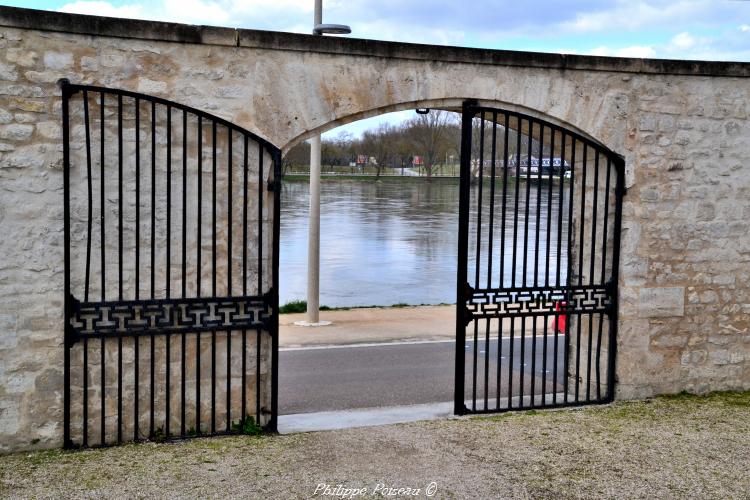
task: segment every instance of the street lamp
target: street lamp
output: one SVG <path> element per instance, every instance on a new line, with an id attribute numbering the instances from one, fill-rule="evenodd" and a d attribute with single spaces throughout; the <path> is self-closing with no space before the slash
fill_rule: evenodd
<path id="1" fill-rule="evenodd" d="M 351 29 L 348 25 L 332 24 L 316 24 L 313 30 L 313 35 L 334 34 L 338 35 L 341 34 L 351 34 Z"/>
<path id="2" fill-rule="evenodd" d="M 295 323 L 304 326 L 323 326 L 331 323 L 328 321 L 320 321 L 319 314 L 319 281 L 320 259 L 320 178 L 321 156 L 321 138 L 319 133 L 311 138 L 310 179 L 310 198 L 308 248 L 307 314 L 307 320 Z M 326 34 L 348 34 L 352 31 L 349 26 L 336 24 L 322 24 L 322 0 L 315 0 L 313 34 L 319 36 Z"/>

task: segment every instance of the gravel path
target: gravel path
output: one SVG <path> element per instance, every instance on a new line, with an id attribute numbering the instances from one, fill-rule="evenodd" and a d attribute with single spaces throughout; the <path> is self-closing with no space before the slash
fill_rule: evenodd
<path id="1" fill-rule="evenodd" d="M 295 435 L 201 439 L 177 443 L 128 445 L 109 449 L 66 452 L 57 450 L 10 455 L 0 458 L 0 497 L 276 497 L 289 498 L 312 497 L 318 483 L 351 488 L 368 488 L 366 498 L 379 498 L 370 494 L 380 484 L 396 488 L 421 488 L 421 498 L 430 483 L 435 482 L 435 498 L 564 497 L 750 498 L 750 393 L 717 393 L 706 397 L 679 396 L 576 410 L 514 413 L 490 418 L 459 419 Z"/>

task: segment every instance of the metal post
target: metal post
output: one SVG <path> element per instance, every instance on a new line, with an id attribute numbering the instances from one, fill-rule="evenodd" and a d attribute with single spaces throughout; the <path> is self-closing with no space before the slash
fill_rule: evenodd
<path id="1" fill-rule="evenodd" d="M 70 349 L 72 345 L 70 322 L 71 299 L 70 290 L 70 191 L 69 186 L 70 182 L 69 111 L 69 100 L 71 93 L 69 83 L 65 78 L 58 82 L 62 92 L 63 149 L 63 192 L 64 198 L 63 202 L 64 214 L 64 376 L 63 407 L 63 447 L 68 448 L 72 447 L 70 419 L 71 398 L 70 381 Z"/>
<path id="2" fill-rule="evenodd" d="M 310 197 L 309 220 L 308 251 L 308 272 L 307 295 L 307 321 L 314 324 L 319 322 L 319 276 L 320 254 L 320 175 L 321 153 L 321 135 L 315 135 L 311 141 L 310 176 Z"/>
<path id="3" fill-rule="evenodd" d="M 320 176 L 321 154 L 321 136 L 318 134 L 311 138 L 310 176 L 310 203 L 308 237 L 308 269 L 307 292 L 307 323 L 316 326 L 319 322 L 319 278 L 320 256 Z M 314 21 L 314 27 L 322 23 L 322 0 L 315 0 Z M 320 36 L 319 32 L 313 29 L 313 34 Z"/>
<path id="4" fill-rule="evenodd" d="M 466 302 L 468 249 L 469 213 L 470 179 L 470 166 L 472 150 L 472 122 L 474 114 L 472 109 L 473 101 L 464 101 L 462 109 L 462 130 L 460 187 L 458 243 L 457 289 L 456 294 L 457 307 L 456 314 L 456 350 L 455 354 L 454 411 L 455 415 L 462 415 L 467 412 L 465 401 L 465 343 L 467 320 L 465 316 Z"/>

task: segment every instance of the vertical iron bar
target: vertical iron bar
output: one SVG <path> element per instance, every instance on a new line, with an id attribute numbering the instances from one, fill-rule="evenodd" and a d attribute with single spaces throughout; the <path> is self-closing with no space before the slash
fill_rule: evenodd
<path id="1" fill-rule="evenodd" d="M 90 126 L 88 92 L 84 90 L 83 96 L 85 134 L 87 180 L 88 207 L 87 218 L 87 237 L 86 258 L 85 279 L 84 302 L 88 302 L 89 298 L 91 251 L 92 232 L 93 204 L 93 198 L 91 161 Z"/>
<path id="2" fill-rule="evenodd" d="M 547 352 L 548 344 L 548 322 L 549 316 L 547 315 L 542 316 L 543 320 L 543 348 L 542 371 L 542 385 L 543 389 L 541 393 L 542 401 L 542 405 L 546 405 L 547 375 L 547 364 L 548 350 Z M 554 384 L 555 382 L 553 378 L 553 392 L 554 390 Z"/>
<path id="3" fill-rule="evenodd" d="M 520 116 L 516 116 L 517 129 L 516 130 L 517 139 L 516 150 L 516 165 L 515 188 L 514 214 L 513 237 L 513 248 L 512 271 L 511 288 L 515 288 L 516 282 L 517 254 L 518 213 L 519 199 L 520 170 L 521 148 L 521 135 L 522 121 Z M 509 350 L 513 350 L 512 344 Z"/>
<path id="4" fill-rule="evenodd" d="M 217 251 L 216 232 L 217 228 L 216 213 L 217 165 L 217 125 L 215 120 L 212 123 L 212 289 L 211 287 L 213 297 L 217 296 L 216 284 L 217 280 Z M 211 330 L 211 357 L 212 361 L 211 374 L 211 433 L 216 433 L 216 355 L 216 330 Z"/>
<path id="5" fill-rule="evenodd" d="M 601 371 L 600 366 L 601 346 L 601 342 L 603 330 L 603 323 L 604 315 L 601 313 L 599 313 L 598 318 L 598 329 L 596 351 L 595 366 L 596 364 L 596 399 L 601 401 Z"/>
<path id="6" fill-rule="evenodd" d="M 604 203 L 603 226 L 603 238 L 601 276 L 600 282 L 602 285 L 606 284 L 606 267 L 608 227 L 609 209 L 610 173 L 612 165 L 611 159 L 608 156 L 607 161 L 605 182 Z"/>
<path id="7" fill-rule="evenodd" d="M 491 173 L 490 196 L 489 227 L 487 256 L 488 260 L 487 283 L 487 288 L 492 288 L 493 241 L 495 192 L 496 168 L 496 145 L 497 123 L 497 112 L 493 111 L 491 154 Z M 490 333 L 491 319 L 486 319 L 485 342 L 485 361 L 484 365 L 485 369 L 484 378 L 484 409 L 488 410 L 489 378 L 490 346 Z"/>
<path id="8" fill-rule="evenodd" d="M 493 115 L 491 153 L 491 173 L 490 196 L 489 225 L 487 259 L 488 257 L 487 288 L 492 288 L 492 276 L 493 254 L 494 222 L 496 167 L 497 111 L 493 111 Z"/>
<path id="9" fill-rule="evenodd" d="M 594 173 L 592 213 L 592 222 L 591 250 L 589 280 L 589 284 L 593 284 L 595 280 L 594 276 L 595 270 L 596 237 L 598 194 L 599 166 L 599 152 L 597 148 L 594 157 Z M 589 314 L 589 319 L 588 346 L 587 359 L 586 400 L 590 402 L 591 382 L 591 370 L 593 342 L 593 314 Z"/>
<path id="10" fill-rule="evenodd" d="M 140 102 L 139 98 L 135 98 L 135 192 L 135 269 L 134 292 L 135 300 L 139 300 L 140 278 L 140 172 Z M 134 338 L 134 439 L 136 442 L 139 438 L 139 397 L 138 393 L 139 387 L 139 350 L 140 338 L 137 334 Z"/>
<path id="11" fill-rule="evenodd" d="M 477 197 L 477 238 L 476 259 L 474 263 L 474 287 L 479 289 L 480 285 L 479 281 L 482 264 L 482 198 L 484 187 L 483 183 L 484 179 L 484 111 L 479 113 L 479 181 Z M 479 359 L 479 319 L 474 322 L 474 344 L 473 348 L 474 360 L 472 372 L 471 407 L 472 411 L 477 411 L 477 375 Z"/>
<path id="12" fill-rule="evenodd" d="M 196 297 L 201 297 L 201 277 L 202 273 L 201 258 L 202 236 L 201 237 L 202 215 L 202 174 L 203 142 L 202 117 L 198 114 L 197 145 L 197 219 L 196 225 L 197 235 L 196 256 L 197 260 L 196 269 Z M 195 428 L 196 434 L 201 435 L 201 430 L 200 424 L 201 416 L 200 392 L 201 380 L 200 370 L 201 366 L 201 335 L 199 330 L 196 334 L 196 413 L 195 417 L 196 421 Z"/>
<path id="13" fill-rule="evenodd" d="M 612 401 L 615 395 L 616 367 L 616 357 L 617 345 L 616 341 L 619 305 L 619 266 L 622 208 L 622 203 L 625 192 L 625 163 L 623 157 L 615 157 L 613 160 L 616 171 L 615 204 L 615 217 L 613 233 L 612 277 L 610 283 L 610 294 L 612 298 L 612 307 L 609 313 L 610 322 L 609 326 L 607 380 L 607 390 L 606 401 Z"/>
<path id="14" fill-rule="evenodd" d="M 258 252 L 257 275 L 257 294 L 262 297 L 263 291 L 263 210 L 264 190 L 263 181 L 264 171 L 263 167 L 264 153 L 263 145 L 258 144 L 258 213 L 258 239 L 257 248 Z M 262 342 L 260 329 L 258 329 L 256 337 L 256 423 L 260 426 L 261 410 L 261 401 L 260 396 L 261 390 L 260 377 L 261 379 L 260 367 Z M 274 199 L 274 203 L 280 203 L 280 200 Z M 272 286 L 278 286 L 274 282 Z M 278 265 L 274 262 L 274 266 Z"/>
<path id="15" fill-rule="evenodd" d="M 567 138 L 565 132 L 561 130 L 561 158 L 559 186 L 558 212 L 557 231 L 557 251 L 556 274 L 555 283 L 557 287 L 561 286 L 562 246 L 563 207 L 565 167 L 565 150 Z"/>
<path id="16" fill-rule="evenodd" d="M 477 209 L 476 251 L 475 268 L 475 288 L 479 289 L 481 287 L 480 280 L 481 256 L 481 235 L 482 217 L 483 185 L 484 136 L 484 112 L 481 112 L 479 117 L 480 121 L 479 153 L 478 182 Z"/>
<path id="17" fill-rule="evenodd" d="M 101 170 L 100 181 L 100 203 L 101 207 L 100 220 L 100 235 L 101 283 L 101 301 L 104 302 L 106 297 L 105 248 L 105 142 L 105 94 L 101 91 L 100 98 L 100 166 Z M 105 396 L 106 390 L 105 363 L 105 339 L 103 335 L 100 339 L 100 396 L 101 400 L 100 409 L 100 445 L 106 444 Z"/>
<path id="18" fill-rule="evenodd" d="M 151 209 L 150 268 L 150 297 L 153 301 L 155 297 L 155 236 L 156 218 L 155 220 L 156 204 L 156 116 L 155 102 L 151 101 Z M 150 412 L 150 421 L 149 436 L 153 438 L 155 431 L 155 337 L 151 332 L 150 339 Z"/>
<path id="19" fill-rule="evenodd" d="M 513 360 L 514 354 L 515 320 L 515 316 L 511 316 L 510 321 L 510 336 L 509 347 L 508 382 L 508 403 L 507 408 L 510 409 L 512 408 L 512 401 L 513 387 L 512 383 L 513 377 Z"/>
<path id="20" fill-rule="evenodd" d="M 182 160 L 182 228 L 181 232 L 182 240 L 182 255 L 181 262 L 182 266 L 181 279 L 181 295 L 184 299 L 187 294 L 186 285 L 187 271 L 186 273 L 187 241 L 186 229 L 187 209 L 187 112 L 183 109 L 182 118 L 182 147 L 183 151 Z M 183 331 L 181 335 L 180 358 L 181 356 L 180 365 L 181 369 L 180 380 L 180 435 L 185 437 L 186 431 L 186 363 L 185 359 L 186 343 L 186 335 Z"/>
<path id="21" fill-rule="evenodd" d="M 572 315 L 567 312 L 571 307 L 571 289 L 573 285 L 572 270 L 572 241 L 574 194 L 575 174 L 576 168 L 575 164 L 576 152 L 576 139 L 572 135 L 571 140 L 571 173 L 568 208 L 567 258 L 566 287 L 566 300 L 564 309 L 566 321 L 565 341 L 564 350 L 565 371 L 564 384 L 564 402 L 568 403 L 569 376 L 570 374 L 570 320 Z"/>
<path id="22" fill-rule="evenodd" d="M 63 424 L 64 438 L 63 443 L 66 448 L 72 446 L 71 435 L 70 408 L 71 404 L 70 397 L 70 350 L 72 346 L 72 330 L 70 324 L 70 317 L 72 305 L 70 283 L 70 181 L 69 106 L 70 91 L 65 80 L 61 81 L 62 99 L 63 143 L 63 154 L 64 222 L 64 361 Z"/>
<path id="23" fill-rule="evenodd" d="M 529 212 L 530 204 L 529 200 L 530 194 L 530 186 L 532 179 L 531 174 L 532 152 L 532 142 L 534 122 L 529 119 L 529 129 L 527 137 L 527 167 L 525 180 L 526 182 L 525 198 L 524 223 L 523 255 L 522 276 L 522 286 L 526 288 L 527 282 L 528 254 L 529 222 Z M 523 369 L 521 373 L 523 376 Z"/>
<path id="24" fill-rule="evenodd" d="M 553 179 L 554 163 L 555 141 L 555 129 L 550 127 L 551 136 L 550 145 L 549 166 L 548 185 L 547 226 L 547 232 L 545 264 L 545 286 L 550 286 L 550 262 L 552 223 L 552 209 Z"/>
<path id="25" fill-rule="evenodd" d="M 233 230 L 232 217 L 232 130 L 230 126 L 227 129 L 228 137 L 227 156 L 228 160 L 227 169 L 227 203 L 228 207 L 227 222 L 227 279 L 228 283 L 227 288 L 227 295 L 232 297 L 232 269 L 233 265 L 232 258 L 232 234 Z M 226 432 L 231 431 L 231 343 L 232 331 L 227 329 L 226 336 L 227 347 L 226 400 Z"/>
<path id="26" fill-rule="evenodd" d="M 555 142 L 555 129 L 550 126 L 550 146 L 549 163 L 548 186 L 548 200 L 546 218 L 547 225 L 546 226 L 547 233 L 545 249 L 545 286 L 549 288 L 550 282 L 549 276 L 550 274 L 550 256 L 551 236 L 552 228 L 551 224 L 552 218 L 552 200 L 553 178 L 554 164 Z M 543 334 L 543 367 L 542 380 L 543 384 L 542 399 L 542 404 L 546 406 L 546 394 L 547 384 L 546 380 L 547 368 L 547 360 L 548 354 L 547 350 L 548 344 L 548 315 L 544 315 Z M 540 144 L 540 151 L 542 151 L 542 157 L 541 162 L 543 165 L 543 151 Z M 540 192 L 542 186 L 540 182 Z"/>
<path id="27" fill-rule="evenodd" d="M 561 158 L 559 186 L 557 233 L 557 247 L 556 274 L 555 283 L 556 287 L 561 287 L 561 270 L 562 262 L 561 258 L 562 248 L 562 237 L 564 185 L 565 165 L 565 156 L 566 136 L 564 131 L 561 131 Z M 553 342 L 554 346 L 553 373 L 553 404 L 557 404 L 558 362 L 558 351 L 559 333 L 558 328 L 561 316 L 557 313 L 554 317 L 555 325 Z M 566 259 L 570 259 L 568 254 Z"/>
<path id="28" fill-rule="evenodd" d="M 119 277 L 118 282 L 118 300 L 123 301 L 123 155 L 122 132 L 122 94 L 118 94 L 118 202 L 118 273 Z M 117 440 L 118 444 L 122 442 L 122 336 L 118 334 L 118 409 Z"/>
<path id="29" fill-rule="evenodd" d="M 105 95 L 103 91 L 100 95 L 100 133 L 101 137 L 100 146 L 100 165 L 101 169 L 100 184 L 100 203 L 101 207 L 100 220 L 100 237 L 101 283 L 101 300 L 103 303 L 106 299 L 106 279 L 105 266 L 106 262 L 105 253 L 105 195 L 105 106 Z M 104 347 L 104 339 L 102 336 L 102 350 Z M 102 414 L 105 412 L 102 408 Z"/>
<path id="30" fill-rule="evenodd" d="M 473 336 L 473 347 L 472 351 L 473 355 L 472 376 L 472 411 L 476 412 L 477 381 L 477 373 L 478 351 L 478 329 L 479 319 L 475 319 L 473 322 L 474 331 Z"/>
<path id="31" fill-rule="evenodd" d="M 247 239 L 247 222 L 248 200 L 248 191 L 247 187 L 248 179 L 248 136 L 243 134 L 243 213 L 242 217 L 243 239 L 243 249 L 242 253 L 243 257 L 242 276 L 242 292 L 244 297 L 247 297 L 247 254 L 248 250 Z M 243 328 L 242 335 L 242 385 L 241 389 L 242 397 L 242 423 L 246 420 L 247 416 L 246 397 L 246 368 L 247 330 Z"/>
<path id="32" fill-rule="evenodd" d="M 586 141 L 583 146 L 581 194 L 580 229 L 578 275 L 578 285 L 581 286 L 583 278 L 583 267 L 585 215 L 586 182 L 588 151 Z M 576 382 L 575 401 L 579 402 L 579 393 L 581 380 L 580 375 L 580 359 L 581 325 L 582 315 L 578 313 L 576 345 Z"/>
<path id="33" fill-rule="evenodd" d="M 522 408 L 524 405 L 523 401 L 524 391 L 525 365 L 525 342 L 526 338 L 525 334 L 526 318 L 525 316 L 521 316 L 521 331 L 520 333 L 521 337 L 519 363 L 519 368 L 520 372 L 519 377 L 519 408 Z"/>
<path id="34" fill-rule="evenodd" d="M 261 416 L 261 351 L 262 345 L 261 330 L 259 327 L 256 331 L 256 358 L 255 362 L 256 370 L 256 417 L 256 421 L 260 426 Z"/>
<path id="35" fill-rule="evenodd" d="M 456 341 L 454 385 L 454 413 L 458 415 L 466 414 L 465 395 L 465 341 L 467 320 L 466 316 L 466 296 L 468 253 L 469 210 L 472 125 L 473 117 L 472 103 L 465 101 L 462 107 L 462 133 L 460 167 L 460 181 L 458 239 L 458 254 L 456 301 L 457 306 L 456 323 Z"/>
<path id="36" fill-rule="evenodd" d="M 481 242 L 483 186 L 484 146 L 484 133 L 485 123 L 484 112 L 481 112 L 479 116 L 480 123 L 478 179 L 477 212 L 477 221 L 475 271 L 475 288 L 480 288 L 481 252 Z M 474 325 L 473 350 L 473 361 L 472 374 L 473 378 L 472 399 L 472 410 L 476 412 L 476 405 L 478 374 L 478 338 L 479 320 L 475 320 Z"/>
<path id="37" fill-rule="evenodd" d="M 171 126 L 171 106 L 167 104 L 167 125 L 166 166 L 167 170 L 166 175 L 166 265 L 166 288 L 165 295 L 168 300 L 171 295 L 171 171 L 172 167 L 171 146 L 172 133 Z M 170 437 L 170 417 L 171 399 L 170 395 L 171 383 L 171 334 L 165 336 L 166 347 L 165 394 L 165 436 Z"/>
<path id="38" fill-rule="evenodd" d="M 612 164 L 611 159 L 607 157 L 606 175 L 605 182 L 603 228 L 603 238 L 601 278 L 600 282 L 603 286 L 606 282 L 606 268 L 608 227 L 609 209 L 609 197 L 611 173 Z M 602 334 L 604 315 L 600 313 L 599 318 L 599 323 L 596 360 L 597 388 L 597 399 L 601 401 L 601 371 L 600 367 L 601 347 Z"/>
<path id="39" fill-rule="evenodd" d="M 118 277 L 118 300 L 123 301 L 123 210 L 123 130 L 122 112 L 123 103 L 122 94 L 118 94 L 118 178 Z"/>
<path id="40" fill-rule="evenodd" d="M 89 298 L 91 253 L 92 230 L 93 216 L 93 194 L 91 160 L 90 125 L 88 93 L 85 89 L 82 94 L 83 98 L 84 113 L 87 183 L 88 206 L 87 217 L 87 238 L 86 259 L 85 280 L 84 301 L 88 302 Z M 88 338 L 84 336 L 83 343 L 83 428 L 82 445 L 88 447 Z M 68 270 L 66 267 L 66 274 Z"/>
<path id="41" fill-rule="evenodd" d="M 502 356 L 503 326 L 503 319 L 501 316 L 498 320 L 498 356 L 496 376 L 496 410 L 500 411 L 501 385 Z"/>
<path id="42" fill-rule="evenodd" d="M 537 201 L 535 223 L 535 238 L 534 261 L 534 287 L 537 287 L 538 283 L 539 265 L 539 244 L 540 232 L 541 210 L 542 175 L 543 165 L 543 154 L 544 124 L 540 124 L 540 135 L 538 149 L 538 160 L 537 185 Z M 530 204 L 527 199 L 527 211 Z M 530 174 L 526 183 L 531 179 Z"/>
<path id="43" fill-rule="evenodd" d="M 277 149 L 273 154 L 273 198 L 274 202 L 273 211 L 272 258 L 273 262 L 271 295 L 272 301 L 271 306 L 273 310 L 271 322 L 272 335 L 271 342 L 271 358 L 272 362 L 271 371 L 271 421 L 268 429 L 273 432 L 277 432 L 278 412 L 279 353 L 279 328 L 278 323 L 279 295 L 279 265 L 280 243 L 281 172 L 281 152 Z"/>
<path id="44" fill-rule="evenodd" d="M 83 416 L 82 443 L 83 448 L 88 446 L 88 338 L 84 337 L 83 342 L 83 395 L 82 393 L 83 400 L 82 404 Z"/>
<path id="45" fill-rule="evenodd" d="M 531 364 L 530 387 L 530 406 L 533 407 L 534 405 L 534 399 L 536 387 L 535 378 L 536 380 L 536 337 L 537 317 L 535 314 L 532 318 L 532 347 Z M 544 390 L 542 390 L 542 397 L 544 393 Z"/>
<path id="46" fill-rule="evenodd" d="M 504 115 L 504 135 L 503 158 L 503 187 L 502 202 L 501 233 L 500 256 L 500 278 L 499 289 L 505 289 L 505 279 L 504 275 L 505 269 L 505 250 L 506 228 L 507 187 L 508 173 L 508 151 L 509 129 L 509 116 L 507 112 Z"/>
<path id="47" fill-rule="evenodd" d="M 585 225 L 585 212 L 586 185 L 587 163 L 588 152 L 587 147 L 587 143 L 583 142 L 582 172 L 581 201 L 580 224 L 580 241 L 578 255 L 579 253 L 578 274 L 578 285 L 581 286 L 583 278 L 584 231 Z"/>

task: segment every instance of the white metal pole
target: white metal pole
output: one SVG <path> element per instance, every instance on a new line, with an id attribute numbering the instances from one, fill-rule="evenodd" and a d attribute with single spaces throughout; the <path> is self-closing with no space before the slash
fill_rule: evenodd
<path id="1" fill-rule="evenodd" d="M 312 323 L 319 323 L 319 277 L 320 255 L 320 177 L 321 155 L 321 135 L 316 135 L 311 140 L 310 175 L 310 197 L 309 220 L 308 249 L 308 272 L 307 295 L 307 322 Z"/>
<path id="2" fill-rule="evenodd" d="M 315 0 L 314 17 L 314 24 L 313 28 L 318 25 L 323 23 L 322 22 L 322 0 Z"/>
<path id="3" fill-rule="evenodd" d="M 310 200 L 308 246 L 308 272 L 307 295 L 307 321 L 314 324 L 319 323 L 319 279 L 320 257 L 320 175 L 321 153 L 321 138 L 319 134 L 311 138 L 310 177 Z M 315 26 L 322 24 L 322 0 L 315 0 L 313 33 L 315 33 Z"/>

